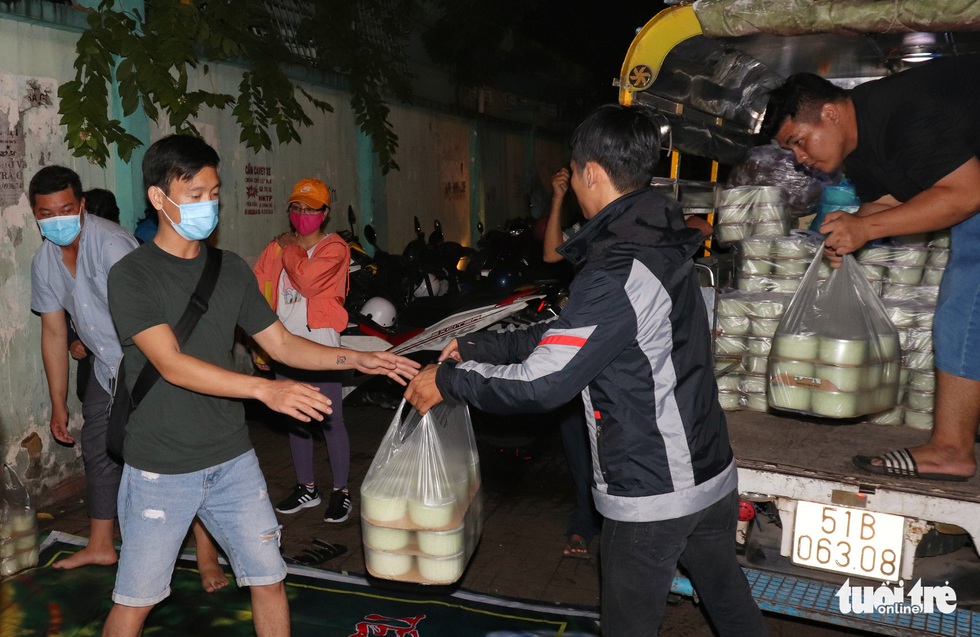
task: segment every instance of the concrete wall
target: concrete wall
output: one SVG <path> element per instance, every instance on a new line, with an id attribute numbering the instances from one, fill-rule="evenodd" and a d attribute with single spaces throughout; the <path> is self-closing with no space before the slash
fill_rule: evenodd
<path id="1" fill-rule="evenodd" d="M 378 229 L 380 247 L 398 253 L 413 236 L 412 217 L 417 215 L 427 234 L 438 218 L 448 239 L 472 245 L 478 218 L 490 228 L 528 212 L 528 186 L 534 176 L 548 186 L 551 173 L 564 162 L 564 143 L 540 139 L 522 127 L 470 120 L 437 110 L 392 105 L 391 119 L 400 140 L 396 159 L 402 168 L 382 177 L 367 140 L 357 129 L 344 91 L 310 82 L 305 88 L 334 105 L 335 113 L 321 113 L 309 108 L 314 125 L 301 131 L 302 144 L 278 145 L 268 151 L 253 152 L 241 145 L 236 124 L 229 112 L 204 112 L 197 123 L 202 134 L 221 155 L 222 203 L 218 244 L 253 262 L 262 248 L 274 236 L 288 229 L 284 202 L 296 180 L 307 177 L 321 178 L 332 188 L 332 230 L 347 228 L 347 208 L 352 205 L 359 218 L 358 234 L 368 221 Z M 47 431 L 50 408 L 39 349 L 41 320 L 29 312 L 31 257 L 42 242 L 25 196 L 27 183 L 40 166 L 56 163 L 70 166 L 81 175 L 84 186 L 119 190 L 119 183 L 132 183 L 133 167 L 119 163 L 105 169 L 68 156 L 57 114 L 57 84 L 71 79 L 77 30 L 54 28 L 0 17 L 0 134 L 23 142 L 20 182 L 3 178 L 4 155 L 0 152 L 0 449 L 0 457 L 26 479 L 33 496 L 43 504 L 57 485 L 82 473 L 79 448 L 60 447 Z M 196 86 L 235 94 L 240 75 L 238 67 L 211 65 L 211 74 L 195 78 Z M 25 98 L 29 81 L 50 92 L 51 104 L 32 107 Z M 71 430 L 76 433 L 81 424 L 80 406 L 70 391 Z M 152 141 L 171 131 L 152 124 L 143 124 Z M 124 226 L 142 217 L 142 210 L 123 210 Z M 138 209 L 143 193 L 131 192 L 128 197 Z"/>

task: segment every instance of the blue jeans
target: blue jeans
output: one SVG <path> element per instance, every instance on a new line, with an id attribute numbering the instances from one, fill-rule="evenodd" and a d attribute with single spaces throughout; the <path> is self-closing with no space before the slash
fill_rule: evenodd
<path id="1" fill-rule="evenodd" d="M 151 606 L 169 596 L 171 576 L 182 544 L 195 516 L 199 517 L 228 558 L 240 587 L 270 585 L 285 579 L 286 567 L 279 553 L 280 527 L 270 503 L 265 482 L 253 450 L 248 451 L 236 458 L 210 468 L 185 474 L 159 474 L 138 470 L 128 464 L 124 466 L 118 504 L 122 543 L 113 599 L 116 604 L 137 607 Z"/>
<path id="2" fill-rule="evenodd" d="M 702 511 L 676 519 L 636 523 L 608 519 L 604 521 L 601 538 L 602 579 L 600 623 L 603 637 L 656 636 L 662 622 L 668 594 L 678 563 L 687 571 L 719 635 L 726 637 L 766 637 L 768 630 L 735 554 L 735 533 L 738 514 L 738 495 L 733 491 Z"/>
<path id="3" fill-rule="evenodd" d="M 951 228 L 951 250 L 949 260 L 941 282 L 934 320 L 934 338 L 935 364 L 938 369 L 955 376 L 973 380 L 980 380 L 980 357 L 975 356 L 980 343 L 980 262 L 978 258 L 978 243 L 980 239 L 980 213 L 975 215 Z"/>

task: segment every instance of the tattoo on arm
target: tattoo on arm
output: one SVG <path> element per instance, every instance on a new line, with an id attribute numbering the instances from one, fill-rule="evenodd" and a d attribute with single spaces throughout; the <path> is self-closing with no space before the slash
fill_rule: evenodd
<path id="1" fill-rule="evenodd" d="M 346 363 L 346 356 L 344 355 L 338 355 L 336 361 L 338 365 L 341 365 Z"/>

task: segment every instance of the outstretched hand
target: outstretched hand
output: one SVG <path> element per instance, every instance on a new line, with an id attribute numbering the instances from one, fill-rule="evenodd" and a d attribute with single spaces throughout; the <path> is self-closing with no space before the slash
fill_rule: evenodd
<path id="1" fill-rule="evenodd" d="M 264 383 L 257 397 L 262 402 L 274 411 L 288 415 L 303 422 L 309 422 L 313 420 L 322 421 L 324 415 L 332 414 L 331 401 L 321 393 L 319 389 L 315 386 L 290 380 L 269 380 Z"/>
<path id="2" fill-rule="evenodd" d="M 420 364 L 408 358 L 386 352 L 363 352 L 351 350 L 347 355 L 354 357 L 352 361 L 355 369 L 366 374 L 384 375 L 404 386 L 419 373 Z"/>

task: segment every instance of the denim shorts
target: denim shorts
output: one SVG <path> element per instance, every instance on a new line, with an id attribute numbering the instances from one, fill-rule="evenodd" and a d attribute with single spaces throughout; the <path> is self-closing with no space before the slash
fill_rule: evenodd
<path id="1" fill-rule="evenodd" d="M 937 368 L 951 375 L 974 380 L 980 380 L 980 358 L 976 354 L 980 344 L 980 213 L 951 228 L 952 243 L 949 261 L 941 282 L 934 323 L 935 364 Z"/>
<path id="2" fill-rule="evenodd" d="M 170 582 L 179 552 L 195 515 L 199 516 L 228 558 L 240 587 L 271 585 L 283 580 L 287 569 L 279 551 L 280 527 L 270 502 L 264 478 L 253 449 L 235 458 L 205 470 L 181 474 L 158 474 L 139 470 L 125 464 L 118 499 L 119 521 L 123 540 L 113 596 L 114 603 L 135 607 L 152 606 L 170 595 Z"/>

